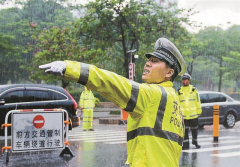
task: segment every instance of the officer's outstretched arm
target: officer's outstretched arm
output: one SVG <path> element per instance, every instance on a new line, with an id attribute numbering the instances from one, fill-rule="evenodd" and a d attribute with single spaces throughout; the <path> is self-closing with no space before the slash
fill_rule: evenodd
<path id="1" fill-rule="evenodd" d="M 71 81 L 84 85 L 92 90 L 97 92 L 103 97 L 114 103 L 124 110 L 129 112 L 133 116 L 140 115 L 146 112 L 146 108 L 156 100 L 154 94 L 158 94 L 160 97 L 162 92 L 161 92 L 158 85 L 152 84 L 140 84 L 136 82 L 130 80 L 113 72 L 108 71 L 103 69 L 100 69 L 93 65 L 83 63 L 74 61 L 65 61 L 66 65 L 66 69 L 63 73 L 63 79 Z M 63 72 L 61 70 L 57 70 L 57 72 L 53 72 L 52 66 L 56 67 L 54 63 L 54 65 L 50 63 L 50 67 L 48 64 L 46 68 L 42 68 L 45 66 L 40 66 L 41 69 L 51 69 L 50 73 L 54 74 Z"/>
<path id="2" fill-rule="evenodd" d="M 140 112 L 144 111 L 145 102 L 148 101 L 149 98 L 142 100 L 141 95 L 139 98 L 139 84 L 115 73 L 105 70 L 97 68 L 96 66 L 79 62 L 71 61 L 66 61 L 63 63 L 55 62 L 40 66 L 38 67 L 41 69 L 45 69 L 47 73 L 63 76 L 63 79 L 69 80 L 83 85 L 88 87 L 92 90 L 98 92 L 102 96 L 106 98 L 119 106 L 120 108 L 129 109 L 125 111 L 132 111 L 135 107 L 137 101 L 142 102 L 141 106 L 141 110 Z"/>

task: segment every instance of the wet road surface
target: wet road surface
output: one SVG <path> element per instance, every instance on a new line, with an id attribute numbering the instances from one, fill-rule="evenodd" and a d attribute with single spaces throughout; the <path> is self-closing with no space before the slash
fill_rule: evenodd
<path id="1" fill-rule="evenodd" d="M 127 156 L 126 147 L 126 125 L 108 125 L 98 124 L 98 120 L 94 120 L 94 127 L 95 131 L 82 131 L 81 127 L 74 128 L 69 134 L 70 148 L 75 156 L 75 157 L 66 156 L 60 157 L 61 150 L 47 151 L 40 151 L 20 153 L 9 153 L 9 163 L 5 164 L 0 160 L 0 166 L 15 167 L 28 167 L 32 166 L 45 167 L 114 167 L 126 167 L 125 162 Z M 237 123 L 233 129 L 226 129 L 220 125 L 219 138 L 219 143 L 213 143 L 212 130 L 214 126 L 205 126 L 204 130 L 199 130 L 198 141 L 201 146 L 201 149 L 194 149 L 195 146 L 191 145 L 189 150 L 184 150 L 182 153 L 179 166 L 182 167 L 224 167 L 228 166 L 235 167 L 240 167 L 240 123 Z M 0 137 L 0 144 L 2 148 L 4 140 L 4 138 Z M 1 154 L 1 160 L 4 158 Z"/>
<path id="2" fill-rule="evenodd" d="M 199 130 L 198 137 L 198 142 L 201 146 L 201 148 L 200 149 L 196 149 L 194 145 L 191 145 L 191 148 L 188 150 L 183 150 L 182 153 L 180 161 L 180 167 L 222 167 L 230 166 L 231 167 L 239 167 L 240 165 L 240 123 L 237 123 L 233 129 L 226 129 L 222 126 L 220 124 L 219 137 L 219 141 L 217 142 L 213 142 L 213 126 L 205 126 L 205 128 L 201 130 Z M 191 139 L 190 142 L 191 144 Z"/>

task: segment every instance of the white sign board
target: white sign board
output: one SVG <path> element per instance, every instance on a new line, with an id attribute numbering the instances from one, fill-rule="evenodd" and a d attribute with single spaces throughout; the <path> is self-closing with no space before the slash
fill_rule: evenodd
<path id="1" fill-rule="evenodd" d="M 15 152 L 32 151 L 36 151 L 46 149 L 50 149 L 63 148 L 65 147 L 64 142 L 64 129 L 63 127 L 64 115 L 62 111 L 56 112 L 58 111 L 48 112 L 42 111 L 44 112 L 13 112 L 12 115 L 12 151 Z"/>

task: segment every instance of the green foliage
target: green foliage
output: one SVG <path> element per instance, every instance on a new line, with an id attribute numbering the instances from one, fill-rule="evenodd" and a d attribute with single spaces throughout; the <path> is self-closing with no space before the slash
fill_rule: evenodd
<path id="1" fill-rule="evenodd" d="M 206 56 L 201 56 L 197 58 L 196 59 L 194 63 L 194 70 L 192 74 L 193 78 L 192 77 L 191 83 L 196 86 L 199 90 L 217 90 L 218 86 L 218 82 L 219 78 L 217 74 L 219 70 L 219 64 L 213 61 Z"/>
<path id="2" fill-rule="evenodd" d="M 153 45 L 158 38 L 164 36 L 170 38 L 179 48 L 183 48 L 184 41 L 189 40 L 189 35 L 185 28 L 180 25 L 184 22 L 188 23 L 187 17 L 175 17 L 176 15 L 181 13 L 183 10 L 177 10 L 175 5 L 164 7 L 151 1 L 138 2 L 130 1 L 130 4 L 125 5 L 118 0 L 108 1 L 104 1 L 96 0 L 78 8 L 85 9 L 85 15 L 74 23 L 68 28 L 61 28 L 56 26 L 49 28 L 45 28 L 39 35 L 33 34 L 32 39 L 36 42 L 30 46 L 28 51 L 35 53 L 32 62 L 32 66 L 28 67 L 28 70 L 31 71 L 31 81 L 45 80 L 46 83 L 54 83 L 58 80 L 44 74 L 38 70 L 38 65 L 47 63 L 56 60 L 74 60 L 94 64 L 102 68 L 110 70 L 122 75 L 128 76 L 128 70 L 129 56 L 127 51 L 136 48 L 138 49 L 138 54 L 144 55 L 147 52 L 152 52 Z M 136 80 L 140 80 L 143 66 L 146 61 L 145 57 L 143 56 L 136 60 Z"/>
<path id="3" fill-rule="evenodd" d="M 21 68 L 23 63 L 24 64 L 26 59 L 24 60 L 21 59 L 21 50 L 22 50 L 20 41 L 23 41 L 21 40 L 22 34 L 22 27 L 26 27 L 22 21 L 22 24 L 17 24 L 16 22 L 18 19 L 17 15 L 10 9 L 5 9 L 7 10 L 0 10 L 0 31 L 1 29 L 0 34 L 4 34 L 5 35 L 1 35 L 0 41 L 1 49 L 0 56 L 1 54 L 1 62 L 2 74 L 0 80 L 0 84 L 5 84 L 10 81 L 13 83 L 20 81 L 25 78 L 23 77 L 25 76 L 21 77 L 21 75 L 23 71 Z M 19 36 L 18 38 L 16 35 L 17 33 Z"/>
<path id="4" fill-rule="evenodd" d="M 78 85 L 68 86 L 68 89 L 67 90 L 75 100 L 78 104 L 79 102 L 81 93 L 82 93 L 83 90 L 84 92 L 84 86 L 79 86 L 79 83 Z M 95 92 L 91 92 L 94 94 L 95 102 L 95 106 L 99 105 L 102 100 L 101 99 L 102 97 L 98 94 Z M 100 99 L 98 98 L 99 96 L 100 98 Z"/>
<path id="5" fill-rule="evenodd" d="M 14 71 L 14 67 L 18 64 L 19 59 L 18 48 L 13 44 L 15 39 L 14 36 L 2 34 L 0 34 L 0 62 L 1 70 L 0 79 L 0 83 L 7 83 L 9 80 L 9 76 L 11 76 L 13 80 L 14 79 L 17 77 L 18 77 L 17 71 Z"/>
<path id="6" fill-rule="evenodd" d="M 70 90 L 68 89 L 69 94 L 74 98 L 77 103 L 79 103 L 79 99 L 82 91 L 73 89 L 74 90 Z"/>
<path id="7" fill-rule="evenodd" d="M 16 5 L 20 5 L 22 8 L 15 7 L 6 9 L 0 9 L 0 33 L 4 33 L 5 36 L 10 36 L 16 40 L 11 40 L 11 45 L 15 48 L 15 52 L 12 48 L 8 54 L 2 52 L 1 55 L 3 61 L 5 73 L 0 80 L 1 84 L 5 84 L 10 81 L 10 83 L 19 83 L 29 81 L 29 76 L 35 72 L 31 69 L 33 68 L 32 59 L 37 51 L 31 46 L 35 46 L 35 39 L 31 37 L 37 36 L 44 28 L 52 27 L 53 25 L 62 26 L 66 26 L 70 24 L 73 19 L 72 15 L 69 10 L 60 4 L 66 1 L 61 0 L 57 2 L 53 0 L 29 0 L 27 1 L 22 0 L 16 1 Z M 39 79 L 32 81 L 35 82 L 40 82 L 40 80 Z M 0 43 L 2 43 L 3 38 L 0 38 Z M 4 61 L 8 59 L 11 61 Z M 11 57 L 8 56 L 11 54 Z"/>
<path id="8" fill-rule="evenodd" d="M 110 111 L 110 113 L 108 114 L 113 115 L 121 115 L 121 111 Z"/>
<path id="9" fill-rule="evenodd" d="M 100 48 L 105 51 L 108 56 L 104 55 L 101 55 L 104 59 L 98 64 L 104 68 L 111 70 L 128 77 L 128 69 L 129 57 L 128 50 L 136 49 L 143 55 L 147 52 L 152 52 L 153 45 L 158 38 L 164 36 L 171 39 L 179 47 L 183 45 L 184 41 L 188 40 L 189 35 L 185 28 L 181 27 L 183 22 L 189 24 L 187 17 L 174 17 L 179 14 L 184 10 L 176 10 L 176 3 L 165 7 L 154 1 L 130 1 L 129 4 L 125 4 L 118 0 L 107 1 L 97 0 L 96 1 L 92 1 L 81 7 L 85 8 L 86 14 L 76 22 L 75 26 L 77 29 L 81 43 L 86 44 L 91 44 L 91 49 L 95 49 Z M 143 61 L 144 58 L 140 58 L 140 64 L 136 62 L 136 73 L 142 73 Z M 108 61 L 110 57 L 111 65 Z"/>
<path id="10" fill-rule="evenodd" d="M 73 59 L 71 60 L 81 59 L 81 49 L 78 44 L 76 40 L 74 38 L 72 32 L 69 28 L 60 28 L 56 26 L 55 26 L 49 29 L 44 29 L 39 35 L 33 36 L 32 37 L 36 42 L 36 44 L 31 46 L 31 48 L 34 52 L 34 56 L 32 60 L 32 62 L 34 65 L 32 70 L 33 72 L 30 78 L 34 80 L 39 79 L 44 80 L 48 83 L 52 83 L 57 81 L 54 79 L 51 76 L 47 75 L 42 75 L 42 71 L 39 71 L 38 67 L 39 65 L 51 62 L 55 60 L 62 60 Z M 31 66 L 30 69 L 32 68 Z"/>
<path id="11" fill-rule="evenodd" d="M 182 52 L 182 56 L 183 55 L 186 62 L 188 66 L 187 67 L 187 72 L 191 75 L 193 71 L 194 63 L 194 62 L 198 57 L 203 56 L 204 56 L 205 46 L 206 48 L 206 43 L 203 41 L 201 41 L 198 39 L 193 35 L 190 40 L 185 42 L 185 47 L 186 49 Z"/>
<path id="12" fill-rule="evenodd" d="M 136 81 L 141 82 L 142 70 L 146 61 L 145 54 L 153 51 L 155 41 L 160 37 L 167 37 L 177 46 L 184 57 L 188 66 L 187 71 L 193 75 L 193 80 L 194 84 L 201 85 L 207 89 L 216 90 L 220 91 L 222 86 L 228 88 L 230 84 L 235 83 L 235 88 L 240 88 L 239 73 L 239 60 L 240 26 L 236 25 L 224 30 L 218 27 L 207 27 L 195 35 L 191 34 L 185 29 L 183 25 L 188 25 L 193 26 L 194 24 L 189 21 L 189 17 L 194 14 L 193 10 L 177 9 L 176 4 L 163 5 L 153 1 L 132 1 L 125 3 L 121 0 L 101 0 L 89 1 L 86 5 L 82 5 L 74 7 L 64 6 L 65 0 L 18 0 L 13 8 L 5 9 L 0 9 L 0 64 L 2 68 L 0 79 L 0 84 L 30 82 L 41 83 L 44 79 L 45 83 L 60 84 L 59 79 L 46 75 L 39 71 L 38 66 L 47 63 L 57 60 L 74 60 L 94 64 L 101 68 L 109 70 L 128 77 L 128 65 L 130 56 L 126 51 L 136 49 L 140 59 L 134 60 L 136 67 Z M 62 86 L 67 85 L 75 99 L 79 99 L 81 89 L 75 90 L 77 86 L 72 83 L 68 85 L 67 81 L 62 81 Z M 74 18 L 71 12 L 74 9 L 83 12 L 85 15 L 78 19 Z M 101 101 L 108 101 L 96 93 L 93 94 Z M 0 3 L 10 2 L 10 0 L 4 0 Z M 22 8 L 17 8 L 18 4 Z"/>
<path id="13" fill-rule="evenodd" d="M 229 32 L 227 31 L 225 31 L 218 27 L 208 27 L 201 31 L 197 34 L 197 38 L 205 43 L 204 52 L 204 54 L 208 56 L 211 60 L 219 64 L 218 73 L 219 78 L 218 85 L 218 91 L 221 91 L 221 87 L 222 87 L 224 73 L 226 72 L 225 66 L 224 57 L 229 56 L 232 49 L 233 44 L 231 40 L 231 38 L 229 38 Z"/>
<path id="14" fill-rule="evenodd" d="M 99 99 L 95 97 L 94 99 L 95 101 L 95 106 L 98 106 L 100 104 L 100 100 Z"/>

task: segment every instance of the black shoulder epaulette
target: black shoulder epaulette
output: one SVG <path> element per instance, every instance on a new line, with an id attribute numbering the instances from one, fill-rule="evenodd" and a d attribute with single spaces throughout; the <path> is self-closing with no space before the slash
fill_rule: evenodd
<path id="1" fill-rule="evenodd" d="M 177 90 L 177 91 L 180 96 L 180 91 L 181 87 L 180 86 Z"/>
<path id="2" fill-rule="evenodd" d="M 193 87 L 192 90 L 192 92 L 194 92 L 196 88 L 197 87 Z"/>

